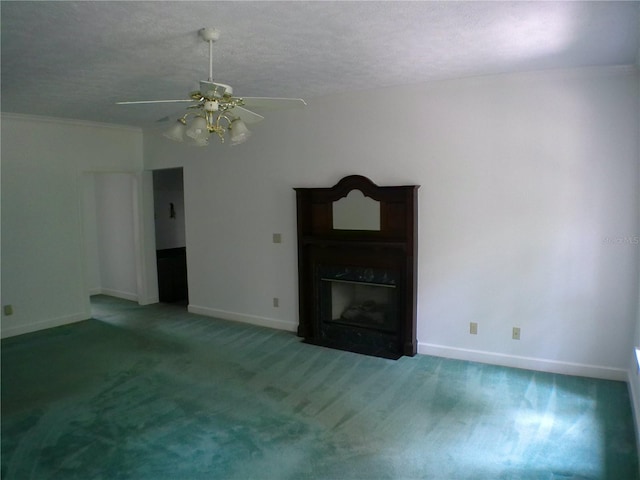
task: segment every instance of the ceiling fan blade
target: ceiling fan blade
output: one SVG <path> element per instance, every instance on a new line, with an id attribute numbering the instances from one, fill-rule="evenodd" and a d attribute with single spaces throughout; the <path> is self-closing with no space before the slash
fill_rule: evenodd
<path id="1" fill-rule="evenodd" d="M 142 104 L 166 103 L 192 102 L 196 101 L 192 99 L 186 100 L 188 99 L 182 99 L 180 100 L 160 100 L 138 101 L 126 101 L 116 102 L 117 105 Z"/>
<path id="2" fill-rule="evenodd" d="M 262 97 L 241 97 L 244 101 L 244 105 L 248 107 L 275 109 L 286 109 L 301 108 L 307 105 L 303 99 L 295 98 L 284 98 Z"/>
<path id="3" fill-rule="evenodd" d="M 242 107 L 234 107 L 230 112 L 235 115 L 241 119 L 241 120 L 247 124 L 257 123 L 264 119 L 263 116 Z"/>

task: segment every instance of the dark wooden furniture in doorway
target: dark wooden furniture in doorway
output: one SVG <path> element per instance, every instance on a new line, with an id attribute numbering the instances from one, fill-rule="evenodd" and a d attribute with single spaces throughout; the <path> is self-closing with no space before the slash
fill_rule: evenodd
<path id="1" fill-rule="evenodd" d="M 186 303 L 188 299 L 187 265 L 186 260 L 186 247 L 175 248 L 156 250 L 158 279 L 159 301 L 165 303 L 175 303 L 177 302 Z"/>
<path id="2" fill-rule="evenodd" d="M 331 188 L 295 188 L 297 200 L 299 291 L 299 321 L 298 334 L 308 343 L 388 358 L 398 358 L 403 355 L 414 356 L 417 350 L 416 327 L 417 239 L 417 185 L 378 186 L 366 177 L 354 175 L 344 178 Z"/>

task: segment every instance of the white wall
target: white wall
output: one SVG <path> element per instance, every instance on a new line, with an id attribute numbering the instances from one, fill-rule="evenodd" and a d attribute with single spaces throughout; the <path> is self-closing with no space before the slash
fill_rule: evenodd
<path id="1" fill-rule="evenodd" d="M 85 263 L 85 251 L 83 216 L 85 208 L 82 201 L 84 194 L 83 171 L 114 170 L 140 171 L 142 163 L 142 133 L 135 129 L 7 114 L 3 114 L 1 155 L 2 173 L 2 305 L 13 305 L 14 314 L 10 316 L 2 315 L 2 336 L 4 337 L 89 318 L 90 314 L 88 295 L 90 286 Z"/>
<path id="2" fill-rule="evenodd" d="M 628 382 L 630 394 L 635 421 L 635 427 L 638 451 L 640 455 L 640 367 L 636 358 L 635 352 L 631 352 L 629 356 L 629 375 Z M 634 341 L 634 347 L 640 348 L 640 290 L 638 293 L 638 308 L 635 332 L 633 337 Z"/>
<path id="3" fill-rule="evenodd" d="M 138 300 L 136 250 L 134 230 L 135 226 L 134 211 L 134 175 L 125 173 L 95 174 L 95 187 L 98 248 L 98 258 L 100 274 L 100 289 L 101 293 L 136 301 Z"/>
<path id="4" fill-rule="evenodd" d="M 634 331 L 633 342 L 634 351 L 629 353 L 629 375 L 628 382 L 631 398 L 635 422 L 636 440 L 638 451 L 640 456 L 640 367 L 635 352 L 635 348 L 640 348 L 640 278 L 639 283 L 637 303 L 635 332 Z M 637 59 L 637 65 L 640 70 L 640 49 L 639 47 Z M 640 152 L 640 124 L 638 127 L 638 137 L 637 139 Z M 640 81 L 636 86 L 638 96 L 640 97 Z M 640 208 L 637 213 L 640 219 Z M 638 174 L 640 177 L 640 168 Z M 638 114 L 640 117 L 640 110 Z"/>
<path id="5" fill-rule="evenodd" d="M 99 250 L 98 223 L 97 225 L 96 187 L 95 174 L 85 173 L 82 178 L 82 183 L 83 197 L 82 202 L 83 210 L 82 214 L 83 232 L 86 258 L 85 262 L 86 276 L 86 282 L 90 295 L 101 294 L 101 279 Z"/>
<path id="6" fill-rule="evenodd" d="M 347 174 L 364 174 L 380 185 L 419 184 L 418 351 L 547 370 L 625 379 L 634 329 L 638 287 L 638 247 L 616 241 L 619 237 L 638 234 L 638 72 L 628 68 L 612 68 L 483 77 L 398 88 L 345 95 L 311 100 L 304 111 L 268 112 L 266 120 L 254 127 L 251 141 L 236 147 L 216 144 L 203 149 L 188 148 L 153 134 L 145 135 L 145 169 L 184 166 L 187 244 L 191 310 L 294 330 L 297 323 L 297 292 L 295 202 L 293 187 L 330 186 Z M 521 341 L 510 340 L 513 325 L 522 328 Z M 468 335 L 470 321 L 479 323 L 479 335 Z M 271 244 L 272 233 L 282 233 L 283 244 Z M 272 307 L 272 297 L 280 297 L 280 308 Z"/>
<path id="7" fill-rule="evenodd" d="M 151 181 L 151 172 L 127 173 L 90 173 L 83 173 L 83 218 L 87 276 L 86 280 L 90 295 L 104 294 L 135 301 L 141 304 L 157 303 L 158 299 L 155 271 L 154 236 L 154 220 L 152 215 L 142 216 L 143 204 L 148 203 L 150 212 L 153 207 L 153 195 Z M 144 242 L 149 242 L 148 248 L 152 255 L 146 255 L 141 247 Z M 151 277 L 145 276 L 144 265 L 148 265 Z M 145 178 L 149 183 L 145 188 Z"/>

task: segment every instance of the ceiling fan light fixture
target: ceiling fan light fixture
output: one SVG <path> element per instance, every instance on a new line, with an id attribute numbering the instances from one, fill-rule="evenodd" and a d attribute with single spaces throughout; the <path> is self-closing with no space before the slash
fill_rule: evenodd
<path id="1" fill-rule="evenodd" d="M 250 136 L 251 132 L 246 125 L 239 117 L 230 122 L 229 128 L 230 134 L 230 138 L 232 145 L 237 145 L 245 142 Z"/>
<path id="2" fill-rule="evenodd" d="M 219 38 L 219 31 L 214 28 L 203 28 L 198 31 L 199 36 L 209 44 L 209 76 L 207 81 L 201 81 L 199 90 L 190 92 L 188 99 L 172 100 L 141 100 L 121 102 L 117 104 L 146 104 L 187 102 L 192 104 L 187 107 L 187 112 L 170 128 L 161 135 L 171 140 L 195 146 L 208 146 L 210 136 L 215 133 L 221 142 L 224 142 L 227 135 L 232 145 L 237 145 L 246 141 L 251 134 L 245 123 L 252 124 L 264 120 L 263 116 L 244 107 L 250 106 L 269 108 L 298 108 L 307 104 L 302 99 L 288 98 L 253 97 L 233 97 L 233 88 L 229 85 L 213 81 L 212 71 L 213 55 L 212 51 L 213 45 Z"/>
<path id="3" fill-rule="evenodd" d="M 177 142 L 183 142 L 184 138 L 184 134 L 186 129 L 186 125 L 179 119 L 174 125 L 162 134 L 164 137 Z"/>
<path id="4" fill-rule="evenodd" d="M 207 122 L 204 117 L 198 116 L 192 122 L 185 132 L 187 136 L 197 141 L 206 140 L 209 134 Z"/>
<path id="5" fill-rule="evenodd" d="M 197 147 L 205 147 L 209 145 L 209 139 L 210 138 L 206 137 L 205 138 L 201 138 L 190 140 L 192 141 L 187 142 L 187 145 Z"/>

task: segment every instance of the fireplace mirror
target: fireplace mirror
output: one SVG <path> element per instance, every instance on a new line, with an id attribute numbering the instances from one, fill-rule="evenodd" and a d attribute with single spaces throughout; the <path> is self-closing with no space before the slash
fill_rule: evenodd
<path id="1" fill-rule="evenodd" d="M 350 230 L 373 231 L 380 231 L 380 202 L 365 196 L 358 188 L 350 191 L 348 195 L 332 203 L 333 227 L 334 230 Z"/>

